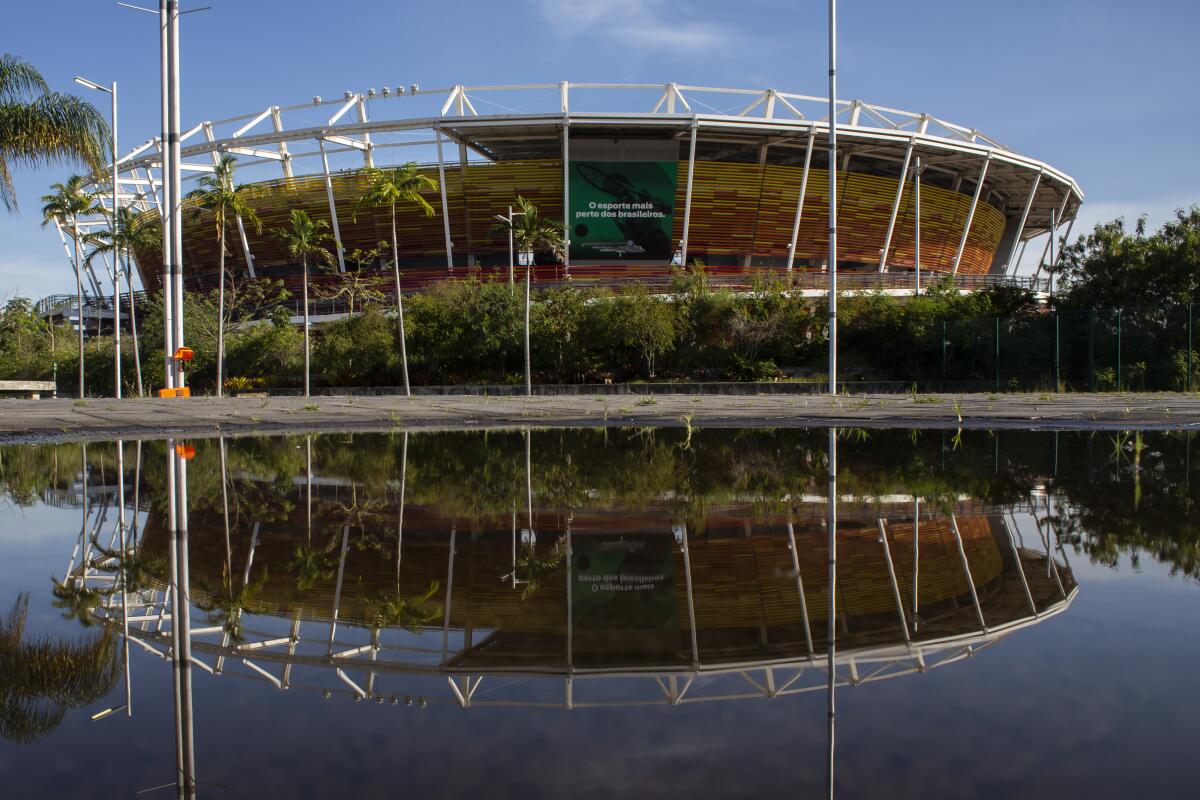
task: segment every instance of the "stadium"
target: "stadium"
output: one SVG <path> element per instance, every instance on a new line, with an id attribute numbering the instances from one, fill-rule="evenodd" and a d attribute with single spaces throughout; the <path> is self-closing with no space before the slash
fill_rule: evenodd
<path id="1" fill-rule="evenodd" d="M 387 208 L 355 208 L 367 185 L 362 169 L 415 162 L 439 187 L 424 194 L 433 216 L 412 207 L 398 209 L 400 263 L 406 288 L 473 275 L 509 275 L 508 238 L 494 229 L 518 195 L 533 201 L 542 215 L 562 222 L 569 246 L 564 258 L 535 253 L 535 280 L 546 283 L 570 280 L 615 287 L 632 280 L 664 285 L 674 265 L 702 262 L 715 282 L 745 287 L 767 274 L 789 273 L 802 285 L 821 288 L 828 265 L 828 100 L 773 90 L 712 88 L 667 84 L 576 84 L 563 82 L 520 86 L 382 87 L 286 107 L 273 105 L 236 118 L 199 122 L 182 133 L 183 193 L 224 153 L 237 157 L 237 182 L 253 187 L 251 204 L 262 220 L 262 232 L 237 222 L 225 267 L 232 275 L 298 284 L 301 272 L 276 234 L 294 207 L 330 223 L 332 271 L 383 266 L 391 237 Z M 1036 278 L 1016 278 L 1015 269 L 1029 241 L 1069 231 L 1084 196 L 1073 178 L 1050 165 L 1011 150 L 977 130 L 926 115 L 846 99 L 838 104 L 839 271 L 847 288 L 911 286 L 917 266 L 929 277 L 952 276 L 966 289 L 1001 282 L 1036 283 Z M 161 213 L 161 142 L 156 137 L 119 159 L 121 198 L 150 220 Z M 192 290 L 216 286 L 218 250 L 210 219 L 184 215 L 184 276 Z M 135 253 L 142 284 L 152 291 L 160 286 L 161 253 L 147 249 Z"/>

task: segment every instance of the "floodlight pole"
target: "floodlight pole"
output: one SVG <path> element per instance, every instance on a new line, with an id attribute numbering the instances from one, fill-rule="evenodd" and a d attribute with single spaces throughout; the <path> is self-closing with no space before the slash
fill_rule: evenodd
<path id="1" fill-rule="evenodd" d="M 168 32 L 168 77 L 169 81 L 168 104 L 168 142 L 170 153 L 170 197 L 171 257 L 173 320 L 172 349 L 165 355 L 174 363 L 174 352 L 184 346 L 184 330 L 182 264 L 183 260 L 182 231 L 180 113 L 179 46 L 179 15 L 178 0 L 167 0 Z M 184 370 L 176 368 L 175 379 L 175 388 L 182 388 L 187 383 Z"/>
<path id="2" fill-rule="evenodd" d="M 837 190 L 837 160 L 836 55 L 836 0 L 829 0 L 829 138 L 828 146 L 829 202 L 828 304 L 829 322 L 829 393 L 835 396 L 837 392 Z"/>
<path id="3" fill-rule="evenodd" d="M 111 86 L 111 133 L 112 155 L 112 205 L 111 242 L 113 250 L 114 322 L 114 375 L 115 399 L 122 399 L 121 375 L 120 306 L 120 252 L 118 242 L 118 214 L 119 208 L 118 185 L 118 125 L 117 82 L 113 80 Z"/>

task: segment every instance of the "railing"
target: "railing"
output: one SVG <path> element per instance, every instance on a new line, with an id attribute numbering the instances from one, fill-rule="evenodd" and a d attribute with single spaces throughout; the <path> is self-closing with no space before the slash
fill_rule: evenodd
<path id="1" fill-rule="evenodd" d="M 531 280 L 537 289 L 557 288 L 569 285 L 582 287 L 605 286 L 619 290 L 622 283 L 638 283 L 660 292 L 672 290 L 674 278 L 660 270 L 631 275 L 628 265 L 573 267 L 568 278 L 561 264 L 535 266 Z M 911 272 L 873 272 L 839 271 L 838 291 L 859 292 L 881 291 L 898 292 L 916 292 L 916 275 Z M 439 283 L 472 279 L 506 280 L 508 266 L 470 268 L 461 268 L 449 275 L 441 268 L 408 274 L 402 279 L 405 293 L 418 292 Z M 714 288 L 752 291 L 767 280 L 786 280 L 788 276 L 784 269 L 723 270 L 713 267 L 707 274 L 708 284 Z M 1044 293 L 1050 289 L 1048 279 L 1025 276 L 1010 277 L 986 274 L 954 276 L 952 286 L 965 292 L 1004 286 Z M 43 317 L 61 314 L 75 317 L 76 299 L 74 295 L 59 294 L 45 297 L 36 304 L 37 313 Z M 303 315 L 303 302 L 297 294 L 282 302 L 257 308 L 250 312 L 233 311 L 234 321 L 265 319 L 274 308 L 284 308 L 294 316 Z M 790 283 L 793 290 L 805 292 L 827 291 L 829 276 L 824 272 L 797 270 L 791 274 Z M 344 297 L 332 298 L 309 298 L 309 314 L 313 316 L 344 315 L 350 313 L 350 302 Z M 85 313 L 112 312 L 112 296 L 83 298 Z M 922 273 L 921 286 L 923 291 L 950 278 L 944 273 Z M 385 295 L 384 303 L 391 304 L 394 293 L 386 274 L 380 273 L 380 284 L 371 288 Z M 141 290 L 132 294 L 138 313 L 145 309 L 153 293 Z M 128 315 L 129 294 L 122 294 L 120 304 L 123 319 Z M 381 301 L 355 299 L 355 311 Z M 522 268 L 516 268 L 517 283 L 523 280 Z"/>

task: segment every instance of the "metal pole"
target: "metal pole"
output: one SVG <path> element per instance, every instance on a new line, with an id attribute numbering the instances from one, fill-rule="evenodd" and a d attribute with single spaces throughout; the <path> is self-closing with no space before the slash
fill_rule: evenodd
<path id="1" fill-rule="evenodd" d="M 828 300 L 829 330 L 828 349 L 829 393 L 835 396 L 837 392 L 837 155 L 836 60 L 836 0 L 829 0 L 828 9 L 829 37 L 829 122 L 828 161 L 829 205 Z M 833 702 L 831 693 L 830 702 L 830 732 L 832 737 Z M 831 751 L 829 790 L 832 796 L 832 748 Z"/>
<path id="2" fill-rule="evenodd" d="M 128 717 L 132 717 L 131 686 L 131 668 L 129 656 L 128 595 L 128 577 L 126 566 L 129 554 L 126 531 L 125 504 L 125 481 L 123 441 L 117 440 L 118 509 L 118 526 L 120 538 L 119 544 L 121 555 L 121 590 L 122 620 L 125 690 L 126 698 L 125 707 Z M 136 507 L 133 513 L 137 513 Z"/>
<path id="3" fill-rule="evenodd" d="M 1053 376 L 1054 382 L 1054 391 L 1057 392 L 1061 391 L 1060 359 L 1060 319 L 1058 311 L 1053 314 L 1054 330 Z"/>
<path id="4" fill-rule="evenodd" d="M 513 219 L 514 221 L 512 206 L 509 204 L 507 217 L 508 225 L 508 251 L 509 257 L 508 280 L 510 290 L 514 283 L 514 252 L 513 229 Z"/>
<path id="5" fill-rule="evenodd" d="M 836 595 L 837 571 L 837 429 L 832 427 L 829 431 L 828 463 L 828 581 L 827 648 L 827 668 L 828 686 L 827 719 L 828 748 L 827 753 L 827 796 L 831 800 L 834 796 L 836 655 L 837 616 Z M 830 7 L 834 6 L 835 0 L 831 0 Z"/>
<path id="6" fill-rule="evenodd" d="M 159 148 L 161 157 L 162 197 L 162 300 L 163 304 L 165 389 L 175 388 L 174 335 L 174 315 L 173 286 L 171 276 L 171 261 L 173 250 L 171 243 L 172 230 L 171 191 L 172 180 L 171 153 L 169 146 L 170 116 L 169 48 L 168 35 L 170 26 L 167 0 L 159 0 L 160 47 L 160 99 L 161 133 Z"/>
<path id="7" fill-rule="evenodd" d="M 1095 309 L 1089 309 L 1088 316 L 1088 384 L 1090 393 L 1096 391 L 1094 363 L 1095 314 Z"/>
<path id="8" fill-rule="evenodd" d="M 1121 391 L 1122 385 L 1122 320 L 1123 308 L 1117 308 L 1117 320 L 1116 333 L 1117 337 L 1116 358 L 1116 387 L 1117 391 Z"/>
<path id="9" fill-rule="evenodd" d="M 114 397 L 120 400 L 122 396 L 121 379 L 120 299 L 120 265 L 118 223 L 119 200 L 118 193 L 118 130 L 117 83 L 114 79 L 111 85 L 112 183 L 112 207 L 111 240 L 113 251 L 114 321 Z"/>
<path id="10" fill-rule="evenodd" d="M 1048 292 L 1051 302 L 1053 301 L 1054 289 L 1054 268 L 1055 258 L 1054 237 L 1057 229 L 1058 223 L 1056 212 L 1052 209 L 1051 214 L 1051 226 L 1049 235 L 1048 246 L 1049 259 L 1047 267 L 1048 279 Z"/>
<path id="11" fill-rule="evenodd" d="M 531 257 L 525 271 L 524 331 L 525 388 L 527 397 L 532 395 L 531 378 L 530 340 L 531 274 L 533 266 Z"/>
<path id="12" fill-rule="evenodd" d="M 183 240 L 181 180 L 180 97 L 179 9 L 177 0 L 168 0 L 169 108 L 169 147 L 171 154 L 170 208 L 171 246 L 172 293 L 174 312 L 173 324 L 174 328 L 172 346 L 176 349 L 184 347 L 184 307 L 182 270 L 183 266 Z M 176 369 L 176 387 L 186 386 L 186 374 L 183 369 Z"/>
<path id="13" fill-rule="evenodd" d="M 794 260 L 803 208 L 806 194 L 807 182 L 810 170 L 811 159 L 815 138 L 815 129 L 808 136 L 805 158 L 797 204 L 796 212 L 794 218 L 786 268 L 789 273 L 793 270 Z"/>
<path id="14" fill-rule="evenodd" d="M 999 391 L 1000 387 L 1000 321 L 997 316 L 994 320 L 994 391 Z"/>
<path id="15" fill-rule="evenodd" d="M 562 141 L 564 220 L 564 243 L 563 256 L 564 276 L 569 278 L 570 262 L 570 239 L 571 235 L 570 216 L 569 167 L 569 120 L 566 104 L 566 82 L 559 86 L 563 104 L 563 118 Z"/>
<path id="16" fill-rule="evenodd" d="M 1187 348 L 1187 368 L 1186 389 L 1189 393 L 1192 389 L 1193 359 L 1194 352 L 1193 347 L 1194 311 L 1194 304 L 1189 303 L 1188 310 L 1187 337 L 1188 337 Z"/>
<path id="17" fill-rule="evenodd" d="M 920 243 L 921 213 L 920 196 L 922 167 L 919 155 L 916 159 L 914 174 L 914 213 L 915 217 L 914 232 L 914 254 L 915 276 L 915 295 L 920 296 Z"/>

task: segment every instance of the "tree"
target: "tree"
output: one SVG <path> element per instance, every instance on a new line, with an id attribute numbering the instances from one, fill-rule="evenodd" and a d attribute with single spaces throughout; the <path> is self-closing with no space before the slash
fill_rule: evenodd
<path id="1" fill-rule="evenodd" d="M 367 168 L 364 172 L 368 180 L 368 190 L 359 198 L 354 211 L 355 218 L 360 208 L 385 206 L 389 208 L 392 239 L 393 271 L 395 286 L 403 378 L 405 394 L 410 396 L 402 290 L 400 279 L 398 239 L 396 220 L 396 205 L 414 205 L 428 216 L 434 216 L 435 210 L 422 195 L 421 191 L 435 191 L 439 188 L 437 182 L 420 172 L 413 161 L 396 168 L 386 170 Z"/>
<path id="2" fill-rule="evenodd" d="M 631 287 L 618 296 L 614 301 L 611 309 L 614 325 L 620 325 L 620 330 L 611 331 L 622 344 L 635 350 L 645 363 L 648 379 L 655 376 L 655 360 L 671 348 L 675 341 L 676 333 L 676 323 L 674 311 L 667 302 L 650 294 L 646 287 L 639 284 Z"/>
<path id="3" fill-rule="evenodd" d="M 531 395 L 530 335 L 530 276 L 534 263 L 535 252 L 548 252 L 559 258 L 565 257 L 565 243 L 562 223 L 540 216 L 535 204 L 518 194 L 516 198 L 516 209 L 510 218 L 497 217 L 499 223 L 493 231 L 511 235 L 517 251 L 523 255 L 526 261 L 525 293 L 524 345 L 526 396 Z"/>
<path id="4" fill-rule="evenodd" d="M 78 309 L 78 394 L 81 399 L 85 395 L 83 301 L 80 253 L 81 240 L 78 225 L 78 218 L 95 210 L 95 196 L 87 191 L 84 177 L 76 175 L 69 178 L 66 183 L 56 183 L 51 186 L 52 192 L 42 197 L 43 205 L 42 211 L 43 227 L 55 221 L 68 227 L 74 246 L 73 265 L 76 283 L 76 297 Z M 4 165 L 0 161 L 0 170 Z"/>
<path id="5" fill-rule="evenodd" d="M 373 263 L 386 243 L 380 242 L 378 247 L 367 250 L 357 248 L 346 255 L 345 259 L 348 264 L 346 272 L 341 274 L 336 285 L 314 287 L 314 293 L 320 300 L 335 300 L 343 297 L 347 299 L 349 316 L 354 317 L 356 303 L 361 306 L 382 301 L 386 295 L 377 288 L 377 280 L 363 275 L 363 268 Z"/>
<path id="6" fill-rule="evenodd" d="M 108 127 L 99 111 L 89 103 L 74 96 L 52 92 L 38 69 L 16 56 L 4 53 L 0 58 L 0 205 L 10 212 L 18 209 L 11 172 L 15 167 L 34 168 L 51 165 L 84 165 L 97 172 L 102 168 Z"/>
<path id="7" fill-rule="evenodd" d="M 333 259 L 330 253 L 323 247 L 323 243 L 333 238 L 329 233 L 323 232 L 330 226 L 323 220 L 312 220 L 304 210 L 294 208 L 290 213 L 291 227 L 278 229 L 276 235 L 287 247 L 292 258 L 301 260 L 302 266 L 302 287 L 304 347 L 304 397 L 310 397 L 310 321 L 308 297 L 308 287 L 309 281 L 308 262 L 311 257 L 327 264 L 332 263 Z"/>
<path id="8" fill-rule="evenodd" d="M 144 395 L 139 346 L 136 309 L 133 293 L 131 258 L 133 251 L 161 247 L 161 222 L 157 220 L 143 219 L 131 208 L 127 206 L 120 209 L 117 216 L 115 240 L 112 230 L 100 230 L 84 235 L 83 240 L 93 248 L 85 259 L 85 264 L 89 263 L 100 253 L 113 253 L 114 269 L 123 270 L 129 291 L 129 310 L 135 362 L 136 388 L 139 397 Z"/>
<path id="9" fill-rule="evenodd" d="M 1196 302 L 1200 295 L 1200 205 L 1186 210 L 1181 209 L 1156 232 L 1147 233 L 1145 217 L 1138 219 L 1130 232 L 1123 218 L 1096 225 L 1092 231 L 1065 247 L 1053 273 L 1061 277 L 1061 304 L 1066 306 L 1108 308 L 1176 305 Z"/>
<path id="10" fill-rule="evenodd" d="M 262 225 L 260 219 L 247 202 L 248 191 L 243 187 L 233 187 L 233 176 L 236 160 L 233 156 L 227 154 L 222 156 L 216 165 L 212 174 L 201 177 L 198 182 L 198 188 L 187 196 L 193 206 L 195 217 L 205 212 L 212 216 L 218 239 L 219 253 L 218 308 L 216 395 L 220 397 L 223 392 L 225 309 L 225 278 L 226 230 L 231 217 L 254 225 L 257 232 L 261 232 Z"/>

